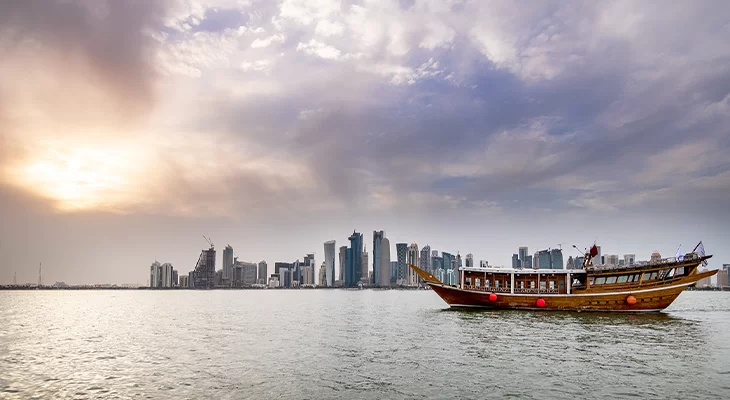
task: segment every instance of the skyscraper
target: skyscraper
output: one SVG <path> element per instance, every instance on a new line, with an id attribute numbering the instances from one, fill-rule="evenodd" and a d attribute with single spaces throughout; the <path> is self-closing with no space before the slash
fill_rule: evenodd
<path id="1" fill-rule="evenodd" d="M 380 265 L 382 259 L 381 255 L 382 241 L 385 236 L 385 231 L 373 231 L 373 262 L 374 284 L 376 286 L 380 285 L 381 281 L 380 277 L 381 269 Z"/>
<path id="2" fill-rule="evenodd" d="M 563 257 L 562 250 L 560 249 L 551 249 L 550 252 L 550 261 L 551 269 L 563 269 L 564 267 Z"/>
<path id="3" fill-rule="evenodd" d="M 266 261 L 263 260 L 258 263 L 258 283 L 261 284 L 267 284 L 268 271 L 267 270 L 267 265 Z"/>
<path id="4" fill-rule="evenodd" d="M 389 240 L 385 237 L 383 237 L 380 242 L 380 246 L 379 255 L 380 259 L 379 264 L 380 271 L 379 272 L 379 282 L 375 282 L 382 287 L 387 287 L 391 285 L 391 268 L 390 251 L 390 247 Z"/>
<path id="5" fill-rule="evenodd" d="M 533 257 L 532 255 L 528 255 L 525 264 L 525 268 L 532 268 L 533 266 Z"/>
<path id="6" fill-rule="evenodd" d="M 532 259 L 533 263 L 532 264 L 532 268 L 535 269 L 539 269 L 539 252 L 535 252 Z"/>
<path id="7" fill-rule="evenodd" d="M 357 286 L 358 282 L 361 281 L 362 267 L 363 238 L 362 234 L 353 231 L 353 234 L 348 238 L 350 241 L 350 248 L 348 248 L 348 258 L 347 267 L 345 273 L 345 287 L 352 287 Z"/>
<path id="8" fill-rule="evenodd" d="M 345 269 L 346 271 L 347 265 L 347 259 L 346 255 L 347 251 L 347 246 L 341 246 L 339 249 L 339 279 L 338 279 L 343 286 L 345 281 L 344 279 Z"/>
<path id="9" fill-rule="evenodd" d="M 228 244 L 223 251 L 223 263 L 222 267 L 223 273 L 223 279 L 229 280 L 231 276 L 231 272 L 234 262 L 233 258 L 234 254 L 233 248 Z"/>
<path id="10" fill-rule="evenodd" d="M 516 269 L 521 267 L 520 259 L 518 254 L 513 254 L 512 257 L 512 268 Z"/>
<path id="11" fill-rule="evenodd" d="M 520 267 L 525 268 L 531 268 L 531 265 L 526 264 L 528 252 L 528 247 L 524 246 L 523 247 L 519 247 L 518 251 L 519 255 L 519 259 Z"/>
<path id="12" fill-rule="evenodd" d="M 324 249 L 325 279 L 327 287 L 334 287 L 335 261 L 335 250 L 336 240 L 331 240 L 324 243 Z"/>
<path id="13" fill-rule="evenodd" d="M 572 254 L 568 259 L 566 265 L 566 269 L 575 269 L 574 260 Z"/>
<path id="14" fill-rule="evenodd" d="M 420 253 L 420 257 L 418 265 L 419 268 L 430 273 L 432 268 L 431 251 L 430 245 L 426 245 L 421 249 Z"/>
<path id="15" fill-rule="evenodd" d="M 390 272 L 391 270 L 390 279 L 390 284 L 394 286 L 397 282 L 397 281 L 398 261 L 391 261 L 390 264 Z"/>
<path id="16" fill-rule="evenodd" d="M 413 269 L 408 266 L 411 265 L 418 266 L 419 262 L 419 258 L 420 254 L 418 245 L 415 243 L 411 243 L 408 248 L 407 259 L 407 275 L 408 277 L 407 281 L 409 286 L 414 286 L 418 285 L 418 276 Z"/>
<path id="17" fill-rule="evenodd" d="M 615 266 L 619 264 L 619 260 L 618 255 L 606 255 L 605 258 L 605 264 Z"/>
<path id="18" fill-rule="evenodd" d="M 539 258 L 539 259 L 538 263 L 539 269 L 551 269 L 551 261 L 550 252 L 547 250 L 542 250 L 538 252 Z"/>
<path id="19" fill-rule="evenodd" d="M 369 257 L 365 244 L 363 248 L 361 264 L 362 269 L 360 281 L 365 285 L 370 285 L 371 283 L 369 279 Z"/>
<path id="20" fill-rule="evenodd" d="M 635 264 L 636 258 L 635 254 L 624 254 L 624 264 L 628 266 L 630 266 Z"/>
<path id="21" fill-rule="evenodd" d="M 454 258 L 452 254 L 447 252 L 442 252 L 443 266 L 444 269 L 448 269 L 452 268 L 452 262 Z"/>
<path id="22" fill-rule="evenodd" d="M 407 271 L 406 269 L 408 245 L 407 243 L 396 243 L 398 268 L 397 266 L 396 285 L 405 285 L 407 280 Z"/>
<path id="23" fill-rule="evenodd" d="M 466 255 L 466 266 L 467 268 L 471 268 L 475 266 L 474 263 L 474 259 L 473 254 L 470 253 Z"/>
<path id="24" fill-rule="evenodd" d="M 193 288 L 214 288 L 216 252 L 212 245 L 208 250 L 202 250 L 194 270 Z"/>
<path id="25" fill-rule="evenodd" d="M 603 264 L 601 249 L 601 247 L 600 246 L 596 246 L 597 250 L 597 254 L 595 258 L 594 256 L 591 261 L 592 265 L 599 265 Z"/>

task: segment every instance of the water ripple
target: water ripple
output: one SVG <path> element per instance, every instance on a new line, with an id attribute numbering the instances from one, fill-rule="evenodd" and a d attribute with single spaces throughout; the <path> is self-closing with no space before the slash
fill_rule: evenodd
<path id="1" fill-rule="evenodd" d="M 336 399 L 509 398 L 530 399 L 597 398 L 718 398 L 728 390 L 730 345 L 725 337 L 730 329 L 730 295 L 723 293 L 684 292 L 666 313 L 640 315 L 549 312 L 480 311 L 449 311 L 434 293 L 425 291 L 361 291 L 305 290 L 299 291 L 179 291 L 0 292 L 0 398 L 105 398 Z"/>

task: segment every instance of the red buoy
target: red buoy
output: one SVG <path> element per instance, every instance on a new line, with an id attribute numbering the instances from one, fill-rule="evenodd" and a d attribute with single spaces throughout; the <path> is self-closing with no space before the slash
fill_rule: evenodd
<path id="1" fill-rule="evenodd" d="M 637 301 L 637 300 L 633 295 L 632 297 L 631 295 L 626 298 L 626 303 L 630 305 L 635 305 Z"/>
<path id="2" fill-rule="evenodd" d="M 544 299 L 540 298 L 536 301 L 537 308 L 538 307 L 545 307 L 546 303 Z"/>
<path id="3" fill-rule="evenodd" d="M 497 295 L 495 293 L 491 293 L 489 296 L 489 300 L 492 301 L 496 301 L 497 299 Z"/>

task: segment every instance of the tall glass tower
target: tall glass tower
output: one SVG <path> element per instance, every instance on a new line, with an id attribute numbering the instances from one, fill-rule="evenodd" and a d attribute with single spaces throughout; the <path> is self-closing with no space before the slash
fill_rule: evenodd
<path id="1" fill-rule="evenodd" d="M 348 248 L 348 253 L 347 267 L 345 271 L 345 286 L 350 287 L 354 287 L 361 280 L 362 268 L 363 238 L 363 234 L 353 231 L 353 234 L 348 238 L 350 241 L 350 248 Z"/>

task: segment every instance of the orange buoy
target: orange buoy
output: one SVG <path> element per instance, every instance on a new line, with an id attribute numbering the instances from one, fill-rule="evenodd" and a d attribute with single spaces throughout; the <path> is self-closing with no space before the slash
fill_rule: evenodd
<path id="1" fill-rule="evenodd" d="M 497 295 L 495 293 L 491 293 L 489 296 L 489 300 L 492 301 L 496 301 L 497 299 Z"/>
<path id="2" fill-rule="evenodd" d="M 546 303 L 544 299 L 540 298 L 536 301 L 537 308 L 538 307 L 545 307 Z"/>
<path id="3" fill-rule="evenodd" d="M 634 296 L 631 295 L 626 298 L 626 303 L 630 305 L 632 305 L 636 304 L 637 300 Z"/>

